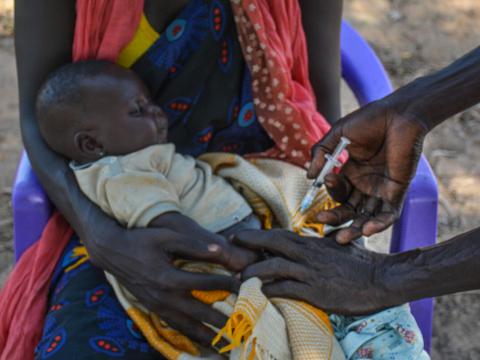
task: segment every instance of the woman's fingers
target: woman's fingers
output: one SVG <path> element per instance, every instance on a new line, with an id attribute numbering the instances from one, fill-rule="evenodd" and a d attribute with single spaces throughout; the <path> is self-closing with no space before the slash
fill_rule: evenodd
<path id="1" fill-rule="evenodd" d="M 178 289 L 193 290 L 224 290 L 237 293 L 240 286 L 240 280 L 233 276 L 206 274 L 196 273 L 178 270 L 167 276 L 171 277 L 170 279 L 169 284 L 177 284 Z"/>
<path id="2" fill-rule="evenodd" d="M 257 254 L 249 250 L 229 244 L 227 239 L 219 235 L 209 233 L 207 237 L 206 234 L 199 234 L 189 237 L 178 234 L 176 240 L 167 244 L 166 249 L 169 253 L 177 258 L 210 262 L 220 264 L 233 271 L 239 271 L 249 264 L 255 262 L 258 258 Z"/>
<path id="3" fill-rule="evenodd" d="M 346 244 L 361 236 L 370 236 L 376 233 L 378 233 L 386 229 L 396 221 L 396 212 L 392 211 L 391 207 L 377 198 L 369 197 L 356 211 L 356 218 L 352 224 L 347 228 L 340 230 L 336 235 L 337 242 L 341 244 Z M 378 209 L 381 203 L 382 207 Z"/>
<path id="4" fill-rule="evenodd" d="M 193 319 L 181 312 L 173 310 L 164 311 L 159 315 L 161 319 L 167 322 L 169 326 L 173 328 L 189 338 L 205 346 L 210 346 L 212 339 L 216 336 L 215 332 L 200 322 Z"/>
<path id="5" fill-rule="evenodd" d="M 377 208 L 382 204 L 382 200 L 378 198 L 371 196 L 366 198 L 366 200 L 359 210 L 357 212 L 361 215 L 363 215 L 369 218 L 373 217 L 376 213 L 377 212 Z"/>
<path id="6" fill-rule="evenodd" d="M 319 212 L 316 216 L 318 222 L 334 226 L 338 226 L 345 223 L 349 221 L 355 217 L 355 212 L 353 208 L 348 204 L 343 204 L 335 208 L 327 211 Z"/>
<path id="7" fill-rule="evenodd" d="M 336 235 L 336 239 L 339 244 L 345 245 L 358 238 L 362 236 L 362 227 L 365 222 L 366 222 L 366 218 L 362 217 L 355 219 L 352 224 L 348 227 L 344 229 L 339 230 Z"/>
<path id="8" fill-rule="evenodd" d="M 385 203 L 384 203 L 381 208 L 379 213 L 374 216 L 367 221 L 363 226 L 362 231 L 365 236 L 370 236 L 376 233 L 383 231 L 393 224 L 398 217 L 401 210 L 392 210 L 392 207 Z"/>
<path id="9" fill-rule="evenodd" d="M 221 264 L 233 272 L 239 272 L 243 270 L 247 266 L 259 260 L 260 254 L 248 249 L 231 244 L 228 244 L 227 251 L 224 260 Z"/>
<path id="10" fill-rule="evenodd" d="M 303 281 L 307 274 L 308 270 L 301 265 L 285 259 L 276 257 L 251 265 L 243 272 L 242 277 L 244 279 L 255 277 L 257 277 L 264 281 L 280 278 L 283 279 L 293 279 Z"/>
<path id="11" fill-rule="evenodd" d="M 357 206 L 361 203 L 363 195 L 357 190 L 354 190 L 350 196 L 347 202 L 331 210 L 327 211 L 320 212 L 317 216 L 317 220 L 321 223 L 328 224 L 334 226 L 338 226 L 343 224 L 350 220 L 355 219 L 357 215 L 356 210 Z"/>
<path id="12" fill-rule="evenodd" d="M 143 286 L 132 286 L 131 289 L 141 296 L 139 297 L 143 303 L 152 311 L 156 313 L 173 328 L 179 331 L 191 339 L 209 347 L 211 342 L 216 334 L 209 328 L 202 323 L 209 324 L 218 328 L 223 327 L 227 320 L 227 317 L 209 306 L 191 297 L 190 290 L 184 291 L 180 289 L 168 291 L 156 291 Z"/>
<path id="13" fill-rule="evenodd" d="M 275 297 L 288 298 L 293 299 L 304 300 L 308 300 L 307 297 L 308 286 L 303 283 L 291 280 L 285 280 L 276 282 L 264 284 L 262 290 L 266 296 L 270 298 Z"/>
<path id="14" fill-rule="evenodd" d="M 319 222 L 335 226 L 339 226 L 353 219 L 353 223 L 349 227 L 339 230 L 334 238 L 341 244 L 346 244 L 363 235 L 368 236 L 383 230 L 392 224 L 396 218 L 393 211 L 388 210 L 392 208 L 386 206 L 379 197 L 367 196 L 355 189 L 346 203 L 328 211 L 321 212 L 316 216 Z"/>
<path id="15" fill-rule="evenodd" d="M 332 198 L 338 202 L 343 203 L 347 201 L 351 194 L 352 190 L 352 185 L 344 175 L 340 174 L 334 174 L 332 173 L 325 176 L 325 185 L 329 194 Z"/>
<path id="16" fill-rule="evenodd" d="M 217 262 L 223 259 L 228 258 L 226 241 L 222 241 L 223 239 L 219 236 L 213 236 L 209 239 L 205 239 L 204 241 L 199 240 L 193 233 L 191 236 L 175 233 L 171 240 L 167 244 L 163 244 L 163 248 L 170 254 L 180 258 L 211 262 Z"/>
<path id="17" fill-rule="evenodd" d="M 233 238 L 233 242 L 238 245 L 255 250 L 265 250 L 277 255 L 290 259 L 294 259 L 296 254 L 298 253 L 298 247 L 304 243 L 304 239 L 297 235 L 286 230 L 272 230 L 264 231 L 256 230 L 250 231 L 246 230 L 238 234 Z"/>
<path id="18" fill-rule="evenodd" d="M 176 309 L 182 312 L 191 318 L 213 326 L 217 328 L 221 328 L 227 323 L 228 317 L 218 311 L 213 309 L 210 305 L 205 304 L 195 299 L 186 297 L 182 297 L 175 300 Z"/>

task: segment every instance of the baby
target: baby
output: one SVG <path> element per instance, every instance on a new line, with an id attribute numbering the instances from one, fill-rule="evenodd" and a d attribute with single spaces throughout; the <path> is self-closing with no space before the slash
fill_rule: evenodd
<path id="1" fill-rule="evenodd" d="M 144 84 L 130 71 L 104 61 L 87 61 L 64 66 L 51 74 L 39 91 L 36 106 L 36 112 L 41 134 L 52 149 L 72 160 L 70 165 L 83 192 L 105 212 L 127 227 L 155 226 L 156 218 L 168 212 L 179 212 L 193 219 L 206 229 L 226 236 L 245 229 L 258 229 L 272 224 L 292 230 L 291 219 L 296 207 L 310 185 L 303 170 L 289 164 L 267 159 L 250 162 L 232 154 L 212 154 L 201 157 L 204 161 L 176 153 L 174 145 L 167 142 L 168 122 L 162 110 L 152 102 Z M 420 332 L 407 306 L 398 307 L 366 317 L 350 318 L 331 315 L 338 343 L 328 328 L 319 312 L 301 303 L 283 299 L 266 299 L 261 292 L 261 283 L 250 278 L 242 287 L 237 301 L 227 294 L 211 302 L 228 315 L 239 314 L 237 305 L 244 296 L 249 307 L 252 299 L 258 300 L 258 318 L 250 319 L 250 338 L 259 353 L 266 350 L 277 359 L 303 358 L 302 354 L 318 354 L 313 358 L 343 359 L 345 354 L 349 358 L 428 359 L 427 355 L 422 351 L 423 343 Z M 163 340 L 171 330 L 162 328 L 164 323 L 151 314 L 111 275 L 106 274 L 121 304 L 147 337 L 148 342 L 168 358 L 175 358 L 179 354 L 169 355 L 171 346 Z M 226 272 L 221 269 L 182 263 L 185 270 Z M 145 319 L 151 319 L 151 326 L 144 332 Z M 158 331 L 161 336 L 149 338 L 151 331 Z M 308 343 L 307 347 L 294 347 L 294 343 Z M 232 350 L 230 358 L 237 358 L 238 353 Z M 212 298 L 213 294 L 202 294 L 203 298 Z M 261 219 L 252 213 L 252 206 Z M 320 355 L 326 348 L 329 355 Z M 198 355 L 190 348 L 189 354 Z M 313 337 L 306 339 L 307 333 Z"/>
<path id="2" fill-rule="evenodd" d="M 260 229 L 260 223 L 245 200 L 223 179 L 213 175 L 210 166 L 189 156 L 184 156 L 175 152 L 175 146 L 167 141 L 168 121 L 162 110 L 152 102 L 145 86 L 132 72 L 110 63 L 99 61 L 88 61 L 65 66 L 51 75 L 39 92 L 36 109 L 41 134 L 52 149 L 72 160 L 71 167 L 83 192 L 104 211 L 128 227 L 144 227 L 154 225 L 157 217 L 168 212 L 179 212 L 195 220 L 202 226 L 213 232 L 221 232 L 225 235 L 247 228 Z"/>

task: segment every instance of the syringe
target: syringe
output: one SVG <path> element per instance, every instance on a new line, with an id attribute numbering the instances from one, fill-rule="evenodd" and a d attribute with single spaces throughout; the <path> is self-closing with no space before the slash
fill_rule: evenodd
<path id="1" fill-rule="evenodd" d="M 346 147 L 352 142 L 345 137 L 341 137 L 340 142 L 337 146 L 332 154 L 325 154 L 325 157 L 327 160 L 319 175 L 315 180 L 312 186 L 308 191 L 301 203 L 300 209 L 300 213 L 305 213 L 309 209 L 318 193 L 319 193 L 321 187 L 324 183 L 325 176 L 331 172 L 335 168 L 340 166 L 341 164 L 338 159 L 341 154 Z"/>

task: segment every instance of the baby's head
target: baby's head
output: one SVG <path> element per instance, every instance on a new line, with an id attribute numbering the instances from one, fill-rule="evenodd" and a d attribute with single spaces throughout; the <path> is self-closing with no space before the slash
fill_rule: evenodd
<path id="1" fill-rule="evenodd" d="M 165 143 L 167 139 L 168 124 L 166 116 L 160 108 L 151 101 L 149 93 L 142 81 L 131 71 L 105 61 L 86 61 L 66 65 L 53 72 L 47 79 L 39 91 L 36 104 L 36 114 L 42 136 L 53 150 L 80 163 L 92 162 L 106 155 L 124 155 L 141 149 L 151 145 Z"/>

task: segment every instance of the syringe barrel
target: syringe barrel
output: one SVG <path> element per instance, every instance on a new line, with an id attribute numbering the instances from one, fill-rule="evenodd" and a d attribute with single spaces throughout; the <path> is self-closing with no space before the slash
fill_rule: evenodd
<path id="1" fill-rule="evenodd" d="M 337 159 L 336 161 L 330 154 L 326 154 L 325 156 L 326 160 L 325 164 L 319 174 L 314 183 L 314 185 L 318 187 L 322 185 L 323 185 L 325 176 L 330 173 L 332 172 L 332 171 L 335 167 L 340 165 L 340 164 Z"/>
<path id="2" fill-rule="evenodd" d="M 336 147 L 332 155 L 331 155 L 333 159 L 335 159 L 338 163 L 338 158 L 339 158 L 341 154 L 345 149 L 351 142 L 348 138 L 344 137 L 341 137 L 340 140 L 339 144 Z"/>
<path id="3" fill-rule="evenodd" d="M 352 142 L 345 137 L 341 137 L 340 141 L 332 154 L 325 154 L 325 157 L 327 160 L 315 182 L 314 181 L 315 186 L 320 186 L 324 183 L 324 179 L 327 174 L 331 173 L 333 169 L 342 165 L 338 159 L 347 146 Z"/>
<path id="4" fill-rule="evenodd" d="M 319 189 L 324 183 L 324 179 L 327 174 L 331 173 L 334 168 L 340 166 L 341 164 L 338 159 L 347 146 L 352 142 L 347 137 L 341 137 L 339 144 L 336 147 L 333 153 L 325 155 L 326 161 L 320 173 L 315 180 L 313 186 L 307 193 L 307 194 L 302 202 L 301 211 L 303 212 L 310 206 L 313 201 L 312 195 L 315 196 Z"/>

